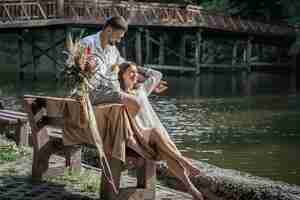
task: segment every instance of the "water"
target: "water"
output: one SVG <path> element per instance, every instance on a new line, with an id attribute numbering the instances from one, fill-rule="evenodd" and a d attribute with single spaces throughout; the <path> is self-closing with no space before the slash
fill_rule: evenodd
<path id="1" fill-rule="evenodd" d="M 152 96 L 151 100 L 163 123 L 167 128 L 171 136 L 183 153 L 188 156 L 223 168 L 234 169 L 251 173 L 251 174 L 300 185 L 300 160 L 297 154 L 300 146 L 300 97 L 294 93 L 295 89 L 294 79 L 287 74 L 253 73 L 249 76 L 241 73 L 221 73 L 215 74 L 203 74 L 197 79 L 190 77 L 167 77 L 169 84 L 169 91 L 162 96 Z M 0 97 L 4 99 L 5 105 L 15 109 L 21 109 L 21 96 L 26 93 L 45 95 L 62 95 L 60 87 L 52 77 L 40 77 L 40 81 L 33 82 L 29 79 L 23 82 L 15 80 L 15 74 L 1 74 L 0 87 Z"/>

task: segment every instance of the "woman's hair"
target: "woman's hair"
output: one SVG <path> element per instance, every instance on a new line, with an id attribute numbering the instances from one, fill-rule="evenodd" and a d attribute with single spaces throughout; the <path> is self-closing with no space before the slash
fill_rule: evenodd
<path id="1" fill-rule="evenodd" d="M 125 87 L 125 83 L 123 78 L 123 74 L 127 71 L 128 68 L 132 66 L 136 66 L 136 64 L 134 63 L 125 62 L 119 65 L 118 79 L 120 84 L 120 88 L 123 90 L 127 89 Z"/>

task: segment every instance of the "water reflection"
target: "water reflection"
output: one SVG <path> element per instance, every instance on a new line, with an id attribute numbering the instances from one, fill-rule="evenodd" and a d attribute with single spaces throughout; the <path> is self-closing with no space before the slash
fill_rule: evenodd
<path id="1" fill-rule="evenodd" d="M 200 76 L 193 77 L 168 77 L 169 86 L 168 96 L 177 97 L 218 97 L 241 96 L 247 96 L 273 94 L 281 94 L 296 93 L 296 78 L 294 74 L 292 76 L 288 73 L 273 74 L 271 73 L 261 73 L 253 72 L 249 73 L 245 71 L 242 72 L 230 72 L 208 73 L 201 73 Z"/>
<path id="2" fill-rule="evenodd" d="M 300 161 L 297 155 L 300 144 L 300 100 L 298 96 L 289 92 L 293 90 L 293 81 L 288 74 L 250 73 L 203 73 L 198 77 L 167 77 L 169 84 L 169 89 L 164 96 L 152 96 L 151 100 L 162 121 L 183 153 L 196 159 L 203 160 L 221 167 L 235 169 L 252 173 L 256 175 L 269 177 L 275 180 L 280 180 L 300 185 Z M 5 106 L 21 110 L 21 96 L 26 93 L 45 95 L 63 95 L 61 88 L 52 77 L 42 77 L 37 83 L 30 80 L 22 82 L 17 82 L 10 76 L 1 74 L 0 87 L 0 96 L 5 102 Z"/>

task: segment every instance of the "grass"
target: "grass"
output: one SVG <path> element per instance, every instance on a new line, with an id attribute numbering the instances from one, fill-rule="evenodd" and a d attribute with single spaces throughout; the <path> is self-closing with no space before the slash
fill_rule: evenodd
<path id="1" fill-rule="evenodd" d="M 99 192 L 100 185 L 101 179 L 101 175 L 98 173 L 88 170 L 77 171 L 66 169 L 66 170 L 62 176 L 58 176 L 52 177 L 47 178 L 47 181 L 55 183 L 63 184 L 74 187 L 75 186 L 79 188 L 80 192 L 93 193 Z"/>
<path id="2" fill-rule="evenodd" d="M 5 145 L 1 145 L 0 148 L 0 164 L 3 163 L 17 160 L 19 158 L 30 154 L 30 152 L 28 148 L 23 147 L 19 147 L 15 144 L 7 144 Z"/>

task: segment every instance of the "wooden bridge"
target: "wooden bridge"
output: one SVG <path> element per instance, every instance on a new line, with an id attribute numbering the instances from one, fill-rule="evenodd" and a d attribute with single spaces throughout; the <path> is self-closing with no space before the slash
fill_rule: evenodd
<path id="1" fill-rule="evenodd" d="M 253 21 L 236 17 L 227 16 L 221 13 L 211 12 L 205 10 L 198 6 L 170 4 L 150 3 L 145 3 L 130 1 L 113 1 L 91 0 L 6 0 L 2 0 L 0 4 L 0 28 L 14 28 L 40 26 L 45 26 L 61 24 L 103 24 L 106 18 L 117 15 L 122 15 L 129 21 L 130 26 L 160 26 L 183 27 L 197 27 L 205 29 L 210 29 L 219 31 L 240 32 L 251 34 L 280 35 L 293 35 L 295 32 L 294 28 L 285 24 L 272 24 L 265 22 Z"/>
<path id="2" fill-rule="evenodd" d="M 45 55 L 55 62 L 56 58 L 50 55 L 49 51 L 53 49 L 56 45 L 44 49 L 38 46 L 34 42 L 34 38 L 29 41 L 24 36 L 24 30 L 28 32 L 35 29 L 40 28 L 67 27 L 96 27 L 101 26 L 108 17 L 119 15 L 123 16 L 128 20 L 130 29 L 135 30 L 132 38 L 127 37 L 121 48 L 124 57 L 128 51 L 128 41 L 134 38 L 135 42 L 134 60 L 138 63 L 159 66 L 164 69 L 170 69 L 184 71 L 195 71 L 199 73 L 201 69 L 213 66 L 227 67 L 229 66 L 244 67 L 248 68 L 255 65 L 265 65 L 263 66 L 275 65 L 275 63 L 250 63 L 253 48 L 261 48 L 256 44 L 268 44 L 280 47 L 281 51 L 288 48 L 296 36 L 295 28 L 283 23 L 272 23 L 243 19 L 205 10 L 198 6 L 188 5 L 149 3 L 129 1 L 73 0 L 2 0 L 0 3 L 0 29 L 5 30 L 14 30 L 18 29 L 18 33 L 20 53 L 20 66 L 21 72 L 31 62 L 43 55 Z M 234 40 L 232 46 L 232 62 L 227 64 L 205 63 L 203 60 L 206 39 L 215 35 L 220 36 L 229 36 L 230 40 Z M 158 38 L 152 35 L 157 30 L 165 32 L 170 30 L 185 31 L 179 39 L 180 49 L 176 50 L 168 47 L 165 41 L 168 34 L 164 33 Z M 22 62 L 22 41 L 30 43 L 39 56 L 33 54 L 33 59 L 29 62 Z M 166 54 L 171 54 L 178 58 L 181 66 L 166 65 L 165 60 Z M 186 53 L 189 40 L 192 44 L 194 53 L 194 58 L 187 58 Z M 158 54 L 156 58 L 150 55 L 153 50 L 152 43 L 159 48 Z M 189 65 L 193 68 L 181 67 L 184 65 Z M 141 49 L 145 41 L 145 50 Z M 63 40 L 54 43 L 61 44 Z M 158 63 L 152 63 L 155 59 Z M 241 48 L 243 53 L 239 54 Z M 189 32 L 188 37 L 185 32 Z M 279 61 L 279 65 L 283 65 Z"/>

